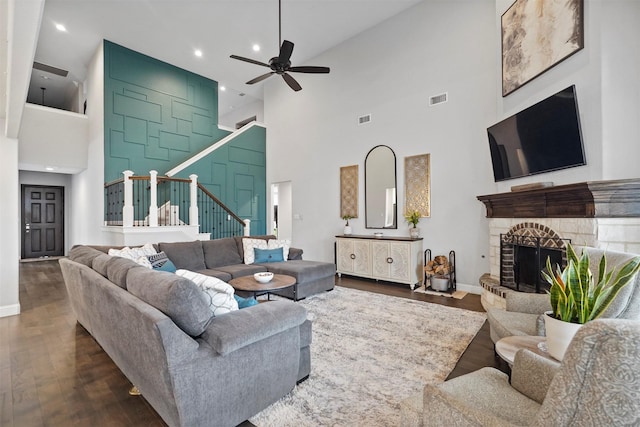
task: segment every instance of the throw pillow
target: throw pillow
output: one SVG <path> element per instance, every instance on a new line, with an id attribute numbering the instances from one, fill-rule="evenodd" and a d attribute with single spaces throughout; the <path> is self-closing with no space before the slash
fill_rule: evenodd
<path id="1" fill-rule="evenodd" d="M 261 263 L 280 262 L 284 261 L 283 256 L 283 248 L 271 249 L 264 249 L 254 248 L 255 263 Z"/>
<path id="2" fill-rule="evenodd" d="M 241 297 L 236 295 L 234 295 L 234 297 L 238 304 L 239 309 L 241 309 L 253 306 L 257 304 L 258 304 L 258 302 L 254 297 L 246 298 Z"/>
<path id="3" fill-rule="evenodd" d="M 254 250 L 255 248 L 264 249 L 268 249 L 268 244 L 266 240 L 262 239 L 243 238 L 242 241 L 243 245 L 244 259 L 244 263 L 248 265 L 255 263 Z"/>
<path id="4" fill-rule="evenodd" d="M 182 269 L 178 269 L 175 274 L 188 279 L 195 283 L 204 294 L 207 299 L 210 308 L 214 316 L 216 316 L 233 311 L 238 310 L 238 304 L 234 296 L 234 288 L 226 282 L 214 277 Z"/>
<path id="5" fill-rule="evenodd" d="M 283 261 L 289 260 L 288 259 L 289 251 L 291 243 L 291 241 L 290 240 L 282 239 L 270 239 L 268 242 L 268 248 L 271 249 L 282 248 L 283 250 Z"/>
<path id="6" fill-rule="evenodd" d="M 151 266 L 154 270 L 166 271 L 168 272 L 175 273 L 177 269 L 173 262 L 169 259 L 165 252 L 161 252 L 153 255 L 148 255 L 147 258 L 150 262 Z"/>
<path id="7" fill-rule="evenodd" d="M 150 242 L 142 246 L 134 248 L 126 247 L 119 249 L 109 249 L 108 254 L 111 256 L 116 256 L 129 259 L 135 261 L 135 262 L 148 268 L 152 268 L 147 256 L 152 255 L 157 253 L 154 247 Z"/>

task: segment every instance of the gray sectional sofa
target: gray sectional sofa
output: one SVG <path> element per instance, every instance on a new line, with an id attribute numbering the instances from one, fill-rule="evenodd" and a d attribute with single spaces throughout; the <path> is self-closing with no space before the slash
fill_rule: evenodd
<path id="1" fill-rule="evenodd" d="M 214 317 L 200 289 L 191 281 L 171 273 L 149 269 L 127 259 L 106 255 L 106 247 L 75 246 L 70 250 L 69 259 L 61 259 L 60 263 L 71 305 L 79 322 L 95 339 L 169 426 L 234 426 L 251 417 L 291 391 L 297 382 L 304 380 L 310 372 L 311 323 L 304 308 L 291 301 L 272 301 Z M 206 268 L 199 270 L 208 274 L 226 278 L 241 274 L 250 274 L 258 265 L 248 269 L 237 263 L 229 240 L 223 241 L 159 244 L 157 249 L 164 250 L 179 268 L 202 266 L 200 255 L 204 256 Z M 309 284 L 314 291 L 326 280 L 300 270 L 297 276 L 300 285 Z M 292 260 L 289 273 L 295 273 L 301 260 Z"/>
<path id="2" fill-rule="evenodd" d="M 222 239 L 199 241 L 168 243 L 157 243 L 156 250 L 165 252 L 178 269 L 185 269 L 216 277 L 226 282 L 233 278 L 250 275 L 255 273 L 268 271 L 278 274 L 290 275 L 296 278 L 296 284 L 292 287 L 277 291 L 271 292 L 297 301 L 311 295 L 334 289 L 336 268 L 335 264 L 322 262 L 302 260 L 303 250 L 290 247 L 288 261 L 267 263 L 244 264 L 244 253 L 242 241 L 243 237 L 231 237 Z M 275 235 L 251 236 L 252 239 L 275 239 Z"/>

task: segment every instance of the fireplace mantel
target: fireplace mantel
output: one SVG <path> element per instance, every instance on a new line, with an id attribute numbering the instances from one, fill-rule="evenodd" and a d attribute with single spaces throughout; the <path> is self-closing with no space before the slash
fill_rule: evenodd
<path id="1" fill-rule="evenodd" d="M 485 204 L 488 218 L 617 218 L 640 217 L 640 179 L 593 181 L 528 190 L 477 196 L 477 199 Z"/>

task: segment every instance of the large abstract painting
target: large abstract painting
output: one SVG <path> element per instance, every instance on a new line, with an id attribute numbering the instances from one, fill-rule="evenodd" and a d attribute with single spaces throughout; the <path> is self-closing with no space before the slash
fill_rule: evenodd
<path id="1" fill-rule="evenodd" d="M 584 44 L 584 0 L 516 0 L 502 16 L 501 20 L 502 28 L 502 95 L 506 96 L 560 62 L 582 49 Z"/>

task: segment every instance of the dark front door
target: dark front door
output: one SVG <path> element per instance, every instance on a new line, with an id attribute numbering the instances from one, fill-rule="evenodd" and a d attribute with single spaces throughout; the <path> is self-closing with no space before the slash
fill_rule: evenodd
<path id="1" fill-rule="evenodd" d="M 37 258 L 64 255 L 64 187 L 35 186 L 23 185 L 22 190 L 23 210 L 22 237 L 22 258 Z"/>

